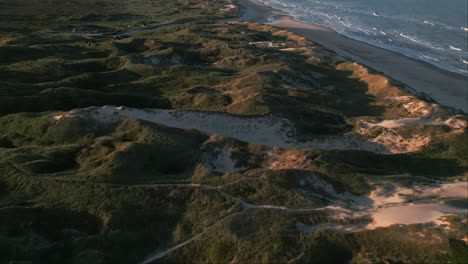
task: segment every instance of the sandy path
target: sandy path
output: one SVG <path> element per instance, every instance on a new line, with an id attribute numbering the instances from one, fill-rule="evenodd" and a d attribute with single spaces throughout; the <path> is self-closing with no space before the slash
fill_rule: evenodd
<path id="1" fill-rule="evenodd" d="M 283 16 L 277 20 L 276 26 L 301 35 L 310 39 L 339 54 L 379 71 L 392 78 L 408 85 L 420 93 L 426 94 L 441 104 L 459 109 L 468 113 L 468 78 L 436 67 L 428 63 L 407 57 L 399 53 L 388 50 L 355 40 L 339 34 L 333 30 L 327 27 L 294 21 L 289 17 Z M 264 5 L 255 0 L 238 0 L 240 4 L 246 7 L 246 13 L 238 20 L 247 21 L 266 22 L 269 16 L 278 14 L 278 11 Z"/>
<path id="2" fill-rule="evenodd" d="M 204 228 L 201 232 L 182 242 L 171 247 L 160 251 L 157 251 L 151 254 L 140 263 L 143 264 L 149 264 L 157 260 L 162 258 L 168 254 L 182 247 L 199 238 L 209 230 L 216 226 L 229 217 L 240 213 L 242 212 L 240 212 L 236 213 L 230 214 L 224 217 L 213 224 L 209 226 Z"/>
<path id="3" fill-rule="evenodd" d="M 216 192 L 229 199 L 237 201 L 242 205 L 243 211 L 251 209 L 264 209 L 279 210 L 291 212 L 330 211 L 335 218 L 348 219 L 352 219 L 358 217 L 368 217 L 373 219 L 373 222 L 354 231 L 368 230 L 398 224 L 407 224 L 436 222 L 441 216 L 452 214 L 468 214 L 468 209 L 458 208 L 447 205 L 436 200 L 440 198 L 457 198 L 468 199 L 468 181 L 446 181 L 430 185 L 423 186 L 401 187 L 396 184 L 389 182 L 382 184 L 368 195 L 355 196 L 348 193 L 337 193 L 334 189 L 332 185 L 322 180 L 316 180 L 313 185 L 318 186 L 336 200 L 325 199 L 334 203 L 323 207 L 315 208 L 306 207 L 302 208 L 290 208 L 285 206 L 273 205 L 261 205 L 249 203 L 222 190 L 225 185 L 215 186 L 188 183 L 184 184 L 141 184 L 137 185 L 102 183 L 101 184 L 118 187 L 138 187 L 142 188 L 163 187 L 178 187 L 199 188 L 203 190 L 212 191 Z M 411 196 L 421 198 L 430 197 L 430 202 L 412 203 L 406 203 L 405 196 Z M 84 182 L 84 179 L 72 179 L 48 177 L 38 177 L 39 179 L 72 182 Z M 173 250 L 177 249 L 175 246 Z"/>
<path id="4" fill-rule="evenodd" d="M 132 36 L 142 33 L 147 33 L 156 31 L 173 27 L 181 25 L 180 23 L 173 23 L 171 24 L 161 25 L 156 27 L 150 28 L 138 29 L 134 29 L 126 32 L 121 35 Z"/>
<path id="5" fill-rule="evenodd" d="M 148 264 L 159 259 L 199 238 L 208 231 L 229 217 L 253 209 L 262 209 L 279 210 L 289 212 L 301 212 L 324 211 L 329 212 L 332 218 L 345 220 L 360 219 L 372 219 L 371 223 L 342 224 L 330 223 L 323 223 L 312 226 L 306 226 L 301 223 L 297 223 L 298 230 L 311 233 L 320 228 L 330 229 L 339 232 L 355 232 L 365 230 L 370 230 L 380 227 L 385 227 L 397 224 L 437 223 L 442 216 L 453 214 L 467 214 L 468 210 L 449 206 L 434 200 L 430 203 L 406 203 L 402 195 L 412 195 L 423 197 L 430 195 L 437 198 L 453 197 L 458 198 L 468 198 L 468 186 L 466 181 L 449 182 L 449 181 L 427 186 L 414 186 L 410 188 L 401 187 L 392 183 L 383 184 L 368 195 L 357 196 L 346 193 L 337 193 L 330 184 L 322 180 L 314 181 L 314 185 L 323 185 L 322 189 L 330 195 L 336 198 L 330 205 L 317 208 L 290 208 L 285 206 L 271 205 L 258 205 L 249 203 L 222 190 L 223 186 L 211 186 L 199 184 L 150 184 L 146 185 L 104 184 L 117 187 L 138 187 L 142 188 L 161 187 L 178 187 L 199 188 L 203 190 L 216 192 L 229 199 L 237 201 L 242 205 L 242 210 L 225 216 L 211 225 L 206 227 L 199 233 L 184 241 L 166 249 L 158 250 L 143 259 L 142 264 Z M 86 180 L 48 177 L 37 177 L 41 179 L 74 182 L 82 182 Z"/>

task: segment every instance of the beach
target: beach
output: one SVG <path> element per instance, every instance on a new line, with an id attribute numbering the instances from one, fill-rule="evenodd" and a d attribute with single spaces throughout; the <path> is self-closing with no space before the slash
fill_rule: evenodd
<path id="1" fill-rule="evenodd" d="M 438 68 L 426 62 L 414 59 L 399 53 L 375 46 L 356 40 L 347 37 L 336 32 L 330 28 L 323 26 L 300 22 L 296 21 L 284 12 L 272 8 L 256 0 L 237 0 L 245 8 L 244 13 L 239 20 L 243 21 L 260 22 L 271 22 L 272 18 L 275 18 L 274 25 L 284 29 L 301 35 L 345 57 L 369 67 L 409 86 L 409 90 L 413 90 L 417 93 L 426 95 L 438 103 L 447 106 L 460 110 L 464 112 L 468 112 L 468 78 L 458 74 Z"/>

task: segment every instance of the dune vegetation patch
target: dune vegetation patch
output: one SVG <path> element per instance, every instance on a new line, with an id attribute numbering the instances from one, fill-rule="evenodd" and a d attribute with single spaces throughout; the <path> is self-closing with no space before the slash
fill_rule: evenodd
<path id="1" fill-rule="evenodd" d="M 215 22 L 240 14 L 238 3 L 230 0 L 158 0 L 54 1 L 7 0 L 0 3 L 0 154 L 0 262 L 81 263 L 183 263 L 189 260 L 195 263 L 316 263 L 466 263 L 466 178 L 468 169 L 466 115 L 438 104 L 402 84 L 351 61 L 299 35 L 268 25 L 246 22 Z"/>

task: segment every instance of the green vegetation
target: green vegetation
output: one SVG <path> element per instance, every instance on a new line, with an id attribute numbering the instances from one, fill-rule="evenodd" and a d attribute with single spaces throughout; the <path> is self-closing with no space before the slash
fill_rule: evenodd
<path id="1" fill-rule="evenodd" d="M 178 263 L 182 261 L 192 263 L 206 262 L 215 263 L 220 255 L 216 252 L 221 246 L 225 251 L 224 257 L 231 257 L 225 263 L 232 261 L 240 262 L 267 263 L 275 262 L 282 263 L 296 262 L 303 263 L 313 263 L 318 260 L 323 263 L 405 263 L 412 261 L 419 263 L 428 263 L 432 262 L 445 263 L 453 259 L 459 261 L 466 257 L 466 252 L 462 253 L 467 244 L 460 240 L 450 240 L 450 245 L 446 242 L 442 244 L 428 242 L 429 236 L 436 240 L 439 234 L 424 226 L 414 225 L 403 227 L 382 228 L 372 231 L 366 231 L 355 233 L 342 233 L 324 229 L 318 229 L 313 233 L 308 233 L 298 230 L 296 226 L 298 222 L 307 222 L 312 224 L 318 221 L 323 221 L 324 216 L 316 214 L 293 214 L 267 210 L 257 210 L 230 217 L 225 220 L 202 239 L 193 242 L 181 249 L 169 255 L 164 261 L 168 263 Z M 451 252 L 444 255 L 436 255 L 437 250 L 446 250 Z M 423 233 L 427 238 L 418 237 L 418 233 Z"/>
<path id="2" fill-rule="evenodd" d="M 16 33 L 20 35 L 53 29 L 58 31 L 62 31 L 75 32 L 85 31 L 90 32 L 105 32 L 120 31 L 133 28 L 150 27 L 156 25 L 197 20 L 213 20 L 237 15 L 238 10 L 225 8 L 226 1 L 220 0 L 204 0 L 200 1 L 184 0 L 167 1 L 159 0 L 113 0 L 109 1 L 103 0 L 85 0 L 64 2 L 59 0 L 48 1 L 44 0 L 6 0 L 1 3 L 0 14 L 2 18 L 0 25 L 1 30 L 12 34 Z"/>
<path id="3" fill-rule="evenodd" d="M 214 186 L 223 185 L 220 190 L 251 204 L 285 206 L 292 208 L 315 208 L 327 205 L 332 196 L 315 184 L 320 179 L 330 183 L 339 191 L 348 191 L 358 194 L 369 192 L 372 187 L 367 184 L 366 180 L 412 169 L 419 170 L 409 161 L 421 162 L 420 154 L 385 155 L 362 151 L 328 150 L 291 150 L 297 155 L 306 155 L 309 164 L 296 169 L 274 170 L 265 169 L 266 158 L 262 153 L 270 150 L 264 146 L 249 144 L 223 137 L 211 138 L 197 131 L 176 129 L 128 118 L 102 126 L 97 126 L 86 119 L 72 118 L 55 121 L 49 118 L 52 113 L 40 114 L 16 114 L 0 118 L 4 145 L 0 150 L 0 166 L 2 195 L 0 201 L 4 229 L 0 231 L 1 240 L 6 250 L 5 260 L 38 260 L 56 263 L 63 261 L 80 261 L 87 258 L 112 263 L 138 262 L 156 248 L 165 248 L 187 239 L 209 227 L 203 237 L 168 255 L 164 262 L 178 262 L 182 259 L 190 259 L 194 262 L 229 262 L 233 260 L 261 262 L 298 260 L 308 262 L 317 259 L 332 263 L 337 262 L 359 261 L 363 259 L 395 261 L 400 257 L 407 260 L 422 261 L 431 258 L 452 258 L 456 255 L 439 256 L 437 252 L 447 250 L 447 244 L 431 244 L 430 248 L 412 245 L 411 234 L 419 232 L 405 227 L 387 228 L 348 234 L 324 230 L 310 234 L 296 229 L 296 223 L 303 223 L 310 226 L 335 222 L 326 213 L 316 212 L 296 213 L 265 209 L 250 209 L 243 212 L 239 201 L 223 195 L 219 192 L 196 187 L 164 185 L 143 186 L 147 184 L 196 183 Z M 217 147 L 228 147 L 249 170 L 243 173 L 215 173 L 199 164 L 202 153 Z M 442 163 L 426 162 L 429 168 L 423 171 L 435 170 Z M 278 159 L 291 154 L 289 150 L 277 150 Z M 408 237 L 406 244 L 401 245 L 401 237 Z M 411 181 L 418 181 L 410 176 L 405 176 Z M 432 232 L 430 226 L 423 232 Z M 455 199 L 446 203 L 459 203 Z M 392 164 L 402 164 L 398 169 Z M 332 252 L 342 252 L 339 257 Z M 121 252 L 122 246 L 128 250 Z"/>
<path id="4" fill-rule="evenodd" d="M 285 149 L 268 147 L 189 129 L 177 129 L 128 117 L 99 122 L 73 109 L 111 105 L 139 108 L 176 109 L 223 112 L 251 117 L 268 115 L 290 119 L 294 127 L 294 135 L 300 142 L 321 136 L 356 136 L 359 132 L 359 122 L 406 117 L 453 117 L 453 111 L 440 106 L 426 113 L 407 110 L 391 98 L 404 97 L 422 105 L 427 104 L 403 89 L 402 85 L 352 62 L 342 62 L 339 56 L 300 36 L 267 25 L 243 22 L 217 23 L 217 19 L 236 16 L 240 9 L 227 6 L 233 2 L 220 0 L 190 1 L 135 0 L 61 1 L 6 0 L 0 3 L 0 262 L 21 261 L 36 263 L 139 263 L 153 252 L 166 249 L 195 237 L 193 241 L 155 261 L 169 263 L 382 263 L 466 262 L 466 243 L 462 240 L 467 220 L 456 215 L 446 218 L 454 231 L 447 234 L 431 225 L 394 226 L 350 233 L 340 231 L 340 227 L 348 225 L 365 226 L 370 220 L 363 217 L 340 219 L 323 210 L 308 210 L 333 205 L 336 198 L 329 188 L 339 193 L 369 194 L 376 180 L 394 181 L 406 186 L 467 175 L 468 166 L 467 132 L 437 125 L 408 125 L 393 130 L 403 141 L 418 136 L 431 138 L 419 151 L 389 155 L 367 151 L 332 149 Z M 220 149 L 229 149 L 235 169 L 230 172 L 214 171 L 210 158 Z M 446 198 L 443 203 L 466 209 L 466 199 Z M 389 130 L 375 127 L 362 137 L 371 140 Z M 136 34 L 136 29 L 144 30 L 170 24 L 176 25 Z"/>

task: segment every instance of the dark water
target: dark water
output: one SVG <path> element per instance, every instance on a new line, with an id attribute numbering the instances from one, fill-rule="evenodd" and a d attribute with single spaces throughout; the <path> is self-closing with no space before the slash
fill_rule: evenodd
<path id="1" fill-rule="evenodd" d="M 399 52 L 411 57 L 426 61 L 442 68 L 464 75 L 468 75 L 468 0 L 317 0 L 260 0 L 275 8 L 289 12 L 298 20 L 327 26 L 346 36 Z"/>

